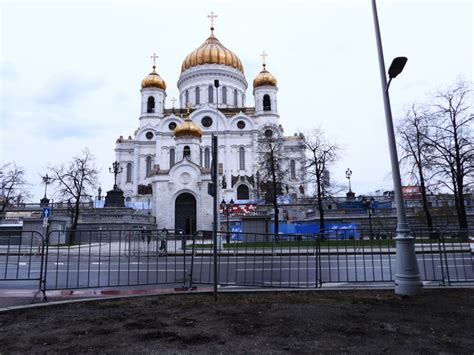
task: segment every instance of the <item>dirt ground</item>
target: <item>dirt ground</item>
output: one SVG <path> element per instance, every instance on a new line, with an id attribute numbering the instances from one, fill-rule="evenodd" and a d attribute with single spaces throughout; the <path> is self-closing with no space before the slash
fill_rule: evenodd
<path id="1" fill-rule="evenodd" d="M 18 352 L 23 353 L 127 353 L 132 352 L 155 353 L 298 353 L 343 352 L 419 352 L 472 353 L 474 349 L 474 289 L 431 289 L 414 298 L 398 298 L 392 291 L 378 290 L 286 292 L 234 293 L 221 293 L 217 302 L 213 301 L 212 294 L 191 294 L 150 296 L 120 300 L 105 300 L 0 312 L 0 353 Z"/>

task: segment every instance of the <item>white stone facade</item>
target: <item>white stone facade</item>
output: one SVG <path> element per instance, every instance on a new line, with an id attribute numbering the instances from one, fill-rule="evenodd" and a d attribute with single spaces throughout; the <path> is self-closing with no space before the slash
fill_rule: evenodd
<path id="1" fill-rule="evenodd" d="M 195 199 L 195 219 L 189 221 L 188 232 L 198 229 L 212 230 L 212 197 L 208 195 L 207 186 L 210 181 L 211 147 L 211 134 L 218 132 L 219 145 L 219 200 L 233 200 L 237 203 L 248 203 L 257 200 L 256 166 L 258 138 L 263 131 L 270 129 L 282 135 L 283 130 L 280 124 L 277 106 L 277 87 L 269 85 L 254 88 L 255 107 L 245 107 L 247 84 L 244 74 L 239 69 L 221 64 L 200 64 L 182 71 L 177 84 L 180 93 L 179 102 L 180 109 L 165 109 L 166 91 L 160 88 L 148 87 L 141 90 L 141 112 L 138 129 L 127 139 L 120 137 L 116 143 L 116 158 L 123 170 L 116 183 L 123 190 L 127 201 L 153 206 L 158 228 L 169 228 L 182 227 L 183 221 L 177 222 L 181 215 L 177 203 L 178 197 L 188 193 Z M 286 162 L 289 173 L 287 183 L 291 188 L 289 194 L 294 198 L 303 197 L 305 189 L 305 176 L 304 171 L 305 157 L 304 146 L 300 134 L 283 139 Z M 202 136 L 174 137 L 174 128 L 188 116 L 184 107 L 191 105 L 190 119 L 202 130 Z M 188 194 L 183 208 L 194 208 L 186 205 L 192 199 Z M 219 80 L 218 93 L 214 87 L 215 79 Z M 154 99 L 154 107 L 150 108 L 149 97 Z M 265 109 L 263 96 L 268 94 Z"/>

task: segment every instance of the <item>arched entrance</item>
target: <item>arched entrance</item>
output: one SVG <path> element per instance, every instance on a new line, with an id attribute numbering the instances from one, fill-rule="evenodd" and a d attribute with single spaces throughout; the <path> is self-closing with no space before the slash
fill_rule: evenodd
<path id="1" fill-rule="evenodd" d="M 196 230 L 196 200 L 192 194 L 188 193 L 182 193 L 176 198 L 175 205 L 175 229 L 179 229 L 183 230 L 187 234 L 193 234 Z"/>

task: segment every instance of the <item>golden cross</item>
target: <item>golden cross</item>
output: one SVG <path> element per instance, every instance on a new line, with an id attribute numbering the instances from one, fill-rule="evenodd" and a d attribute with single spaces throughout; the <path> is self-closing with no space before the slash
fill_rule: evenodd
<path id="1" fill-rule="evenodd" d="M 269 56 L 268 55 L 264 50 L 260 55 L 262 58 L 263 62 L 263 66 L 267 65 L 266 64 L 265 61 L 265 57 Z"/>
<path id="2" fill-rule="evenodd" d="M 217 18 L 217 15 L 213 14 L 215 13 L 211 11 L 211 12 L 207 17 L 210 19 L 211 23 L 211 31 L 215 30 L 214 29 L 214 19 Z"/>
<path id="3" fill-rule="evenodd" d="M 149 57 L 153 60 L 153 66 L 156 66 L 156 60 L 158 57 L 159 56 L 155 54 L 157 53 L 153 53 L 153 55 Z"/>
<path id="4" fill-rule="evenodd" d="M 174 96 L 171 100 L 173 104 L 173 110 L 175 107 L 176 98 Z"/>

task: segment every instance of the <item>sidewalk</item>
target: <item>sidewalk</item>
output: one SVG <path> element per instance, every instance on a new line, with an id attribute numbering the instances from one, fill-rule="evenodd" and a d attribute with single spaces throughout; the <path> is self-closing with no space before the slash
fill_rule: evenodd
<path id="1" fill-rule="evenodd" d="M 68 290 L 62 290 L 46 291 L 47 303 L 42 300 L 43 295 L 34 289 L 0 289 L 0 312 L 14 308 L 60 302 L 81 301 L 93 299 L 120 297 L 143 295 L 171 294 L 184 292 L 177 288 L 144 288 L 138 289 L 126 288 L 118 289 L 110 288 L 108 289 L 90 289 Z M 210 289 L 207 287 L 202 287 L 201 290 L 205 290 Z"/>
<path id="2" fill-rule="evenodd" d="M 218 254 L 222 256 L 230 255 L 314 255 L 319 252 L 321 254 L 395 254 L 397 248 L 384 246 L 345 246 L 345 245 L 329 247 L 325 246 L 319 248 L 307 246 L 293 247 L 280 247 L 277 243 L 272 247 L 261 247 L 249 248 L 238 247 L 238 243 L 233 246 L 224 248 L 223 243 L 218 243 Z M 63 250 L 73 255 L 86 253 L 108 255 L 116 255 L 120 254 L 133 256 L 140 255 L 146 256 L 158 255 L 162 255 L 161 251 L 157 248 L 157 243 L 153 242 L 149 243 L 138 241 L 130 244 L 115 242 L 94 243 L 88 244 L 50 248 L 48 252 L 53 253 Z M 470 244 L 466 242 L 465 245 L 455 244 L 449 244 L 441 245 L 437 244 L 415 243 L 415 252 L 420 253 L 461 252 L 470 253 Z M 186 250 L 182 250 L 182 241 L 171 240 L 167 242 L 167 256 L 191 255 L 193 250 L 191 240 L 186 241 Z M 194 255 L 213 255 L 213 249 L 211 245 L 210 247 L 200 247 L 194 248 Z M 0 254 L 2 254 L 1 247 Z"/>

